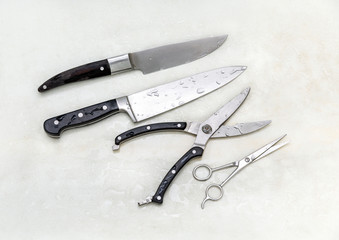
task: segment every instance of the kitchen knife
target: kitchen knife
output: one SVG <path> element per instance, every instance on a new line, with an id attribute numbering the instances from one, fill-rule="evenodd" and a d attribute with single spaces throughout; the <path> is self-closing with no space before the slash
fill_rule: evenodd
<path id="1" fill-rule="evenodd" d="M 228 35 L 221 35 L 223 36 L 212 37 L 186 42 L 168 45 L 142 51 L 133 53 L 126 54 L 102 60 L 86 64 L 63 72 L 51 78 L 42 84 L 38 89 L 39 92 L 44 92 L 53 88 L 70 83 L 108 75 L 112 75 L 132 70 L 141 70 L 143 74 L 146 74 L 176 66 L 194 61 L 209 54 L 221 46 L 225 41 Z"/>
<path id="2" fill-rule="evenodd" d="M 134 122 L 138 122 L 175 108 L 211 92 L 225 85 L 234 79 L 247 69 L 245 66 L 231 66 L 217 69 L 202 73 L 179 80 L 149 89 L 130 95 L 110 100 L 87 107 L 55 117 L 49 119 L 44 122 L 44 129 L 51 137 L 59 137 L 62 131 L 70 128 L 83 126 L 103 119 L 119 112 L 127 112 Z"/>

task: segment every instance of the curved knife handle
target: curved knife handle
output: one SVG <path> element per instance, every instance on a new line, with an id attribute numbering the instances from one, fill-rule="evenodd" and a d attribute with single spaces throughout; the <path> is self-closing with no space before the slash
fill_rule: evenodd
<path id="1" fill-rule="evenodd" d="M 168 130 L 183 130 L 186 128 L 187 124 L 186 122 L 166 122 L 162 123 L 157 123 L 153 124 L 145 125 L 131 129 L 118 135 L 115 139 L 115 145 L 113 146 L 113 150 L 115 150 L 119 149 L 120 144 L 130 139 L 141 135 L 146 134 L 157 131 Z"/>
<path id="2" fill-rule="evenodd" d="M 121 72 L 127 71 L 132 69 L 128 54 L 123 55 L 90 63 L 70 69 L 59 74 L 51 78 L 42 84 L 38 89 L 39 92 L 43 92 L 69 83 L 81 81 L 94 78 L 105 76 L 113 74 L 117 74 Z"/>
<path id="3" fill-rule="evenodd" d="M 175 177 L 188 161 L 196 157 L 201 156 L 202 156 L 204 150 L 200 147 L 193 147 L 181 157 L 169 171 L 164 178 L 160 184 L 155 194 L 152 198 L 152 202 L 154 202 L 160 204 L 163 202 L 164 195 L 166 191 Z"/>
<path id="4" fill-rule="evenodd" d="M 118 113 L 120 110 L 116 99 L 111 100 L 107 101 L 87 107 L 55 117 L 49 119 L 44 122 L 44 129 L 46 133 L 53 137 L 59 137 L 62 132 L 70 128 L 78 127 L 93 123 L 94 122 L 99 121 L 111 115 Z"/>
<path id="5" fill-rule="evenodd" d="M 39 92 L 44 92 L 46 91 L 69 83 L 81 81 L 93 78 L 110 75 L 111 73 L 109 63 L 106 58 L 105 60 L 102 60 L 90 63 L 70 69 L 61 73 L 60 73 L 43 83 L 38 89 Z"/>

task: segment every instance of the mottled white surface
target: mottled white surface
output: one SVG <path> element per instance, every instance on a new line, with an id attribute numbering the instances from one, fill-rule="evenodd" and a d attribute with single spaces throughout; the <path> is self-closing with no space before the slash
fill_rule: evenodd
<path id="1" fill-rule="evenodd" d="M 0 106 L 1 110 L 0 193 L 0 239 L 338 239 L 339 205 L 339 157 L 338 153 L 339 135 L 339 56 L 339 4 L 337 0 L 239 1 L 88 1 L 22 1 L 0 1 Z M 163 176 L 176 160 L 190 147 L 194 140 L 193 136 L 177 133 L 162 133 L 141 137 L 122 146 L 120 152 L 112 153 L 113 138 L 119 133 L 135 126 L 127 115 L 119 114 L 94 125 L 65 132 L 60 139 L 52 139 L 45 134 L 42 128 L 43 121 L 52 116 L 204 71 L 230 65 L 248 65 L 248 70 L 232 83 L 214 93 L 175 110 L 143 122 L 143 124 L 161 121 L 188 120 L 202 121 L 248 85 L 253 89 L 244 104 L 231 119 L 229 123 L 271 119 L 272 123 L 263 130 L 247 136 L 230 139 L 211 140 L 201 161 L 191 161 L 168 190 L 163 206 L 151 205 L 139 209 L 136 203 L 155 191 Z M 43 94 L 37 93 L 37 87 L 48 78 L 66 69 L 91 61 L 160 45 L 229 33 L 228 41 L 213 54 L 189 64 L 148 75 L 135 72 L 74 84 Z M 286 132 L 289 145 L 247 168 L 226 185 L 224 198 L 217 202 L 208 202 L 204 211 L 200 207 L 207 183 L 196 182 L 191 175 L 192 168 L 199 163 L 208 163 L 215 166 L 236 160 Z M 221 172 L 211 180 L 216 183 L 225 177 L 226 172 Z"/>

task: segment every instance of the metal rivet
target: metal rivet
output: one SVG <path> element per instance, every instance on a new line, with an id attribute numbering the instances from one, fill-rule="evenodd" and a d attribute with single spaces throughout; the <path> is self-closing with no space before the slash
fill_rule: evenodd
<path id="1" fill-rule="evenodd" d="M 172 170 L 171 173 L 174 174 L 177 172 L 174 170 Z"/>
<path id="2" fill-rule="evenodd" d="M 245 159 L 246 162 L 249 162 L 250 160 L 249 156 L 248 158 L 247 156 Z"/>
<path id="3" fill-rule="evenodd" d="M 157 200 L 161 200 L 161 196 L 157 196 Z"/>
<path id="4" fill-rule="evenodd" d="M 192 153 L 195 154 L 196 154 L 196 150 L 192 150 Z"/>
<path id="5" fill-rule="evenodd" d="M 121 136 L 117 136 L 119 137 L 116 139 L 121 140 L 122 139 Z"/>
<path id="6" fill-rule="evenodd" d="M 104 69 L 104 67 L 100 67 L 100 70 L 103 71 Z"/>
<path id="7" fill-rule="evenodd" d="M 149 126 L 147 126 L 146 129 L 149 130 L 152 128 Z"/>
<path id="8" fill-rule="evenodd" d="M 206 124 L 202 127 L 202 131 L 206 134 L 210 134 L 212 131 L 212 127 L 210 125 Z"/>
<path id="9" fill-rule="evenodd" d="M 43 85 L 43 89 L 47 89 L 47 86 L 45 85 Z"/>
<path id="10" fill-rule="evenodd" d="M 177 127 L 180 128 L 181 126 L 181 124 L 177 124 Z"/>
<path id="11" fill-rule="evenodd" d="M 81 118 L 83 117 L 83 113 L 79 112 L 81 113 L 78 113 L 78 117 Z"/>
<path id="12" fill-rule="evenodd" d="M 103 110 L 107 110 L 107 106 L 105 104 L 102 108 Z"/>
<path id="13" fill-rule="evenodd" d="M 58 125 L 59 123 L 58 119 L 57 121 L 56 119 L 54 122 L 55 125 Z"/>

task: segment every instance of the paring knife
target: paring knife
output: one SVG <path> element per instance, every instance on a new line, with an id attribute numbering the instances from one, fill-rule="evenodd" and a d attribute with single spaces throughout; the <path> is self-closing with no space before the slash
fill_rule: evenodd
<path id="1" fill-rule="evenodd" d="M 55 117 L 49 119 L 44 122 L 44 129 L 51 137 L 59 137 L 62 131 L 72 128 L 81 126 L 96 122 L 119 112 L 126 112 L 134 122 L 138 122 L 144 120 L 182 105 L 207 94 L 225 85 L 233 80 L 246 70 L 246 66 L 231 66 L 217 69 L 191 76 L 186 78 L 145 90 L 131 95 L 110 100 L 87 107 Z"/>
<path id="2" fill-rule="evenodd" d="M 118 135 L 115 139 L 115 143 L 113 146 L 113 151 L 118 150 L 121 144 L 133 138 L 146 134 L 152 133 L 158 131 L 180 131 L 188 133 L 194 135 L 198 134 L 201 123 L 195 122 L 163 122 L 161 123 L 155 123 L 137 127 L 129 130 Z M 261 121 L 241 123 L 231 126 L 221 126 L 210 138 L 222 138 L 239 136 L 251 133 L 255 131 L 259 130 L 264 127 L 271 123 L 271 120 L 267 120 L 265 121 Z"/>
<path id="3" fill-rule="evenodd" d="M 141 70 L 145 74 L 150 73 L 169 68 L 194 61 L 209 54 L 221 46 L 227 38 L 227 34 L 222 36 L 212 37 L 186 42 L 168 45 L 142 51 L 138 52 L 125 54 L 118 56 L 90 63 L 65 71 L 51 78 L 42 84 L 38 89 L 39 92 L 43 92 L 57 87 L 63 85 L 74 82 L 81 81 L 98 77 L 116 74 L 132 70 Z"/>

